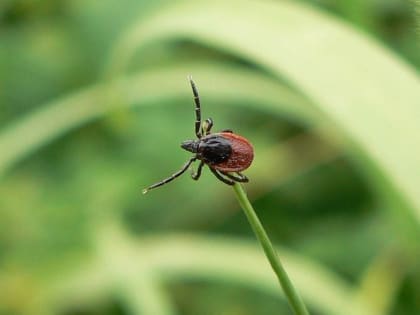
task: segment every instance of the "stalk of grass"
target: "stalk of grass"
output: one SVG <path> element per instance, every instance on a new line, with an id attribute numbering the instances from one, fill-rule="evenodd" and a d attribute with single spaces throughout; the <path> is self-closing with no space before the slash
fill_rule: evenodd
<path id="1" fill-rule="evenodd" d="M 256 236 L 262 247 L 271 266 L 276 275 L 290 306 L 296 315 L 309 315 L 309 314 L 303 301 L 294 287 L 281 263 L 279 258 L 267 234 L 245 192 L 241 184 L 235 183 L 233 187 L 237 198 Z"/>

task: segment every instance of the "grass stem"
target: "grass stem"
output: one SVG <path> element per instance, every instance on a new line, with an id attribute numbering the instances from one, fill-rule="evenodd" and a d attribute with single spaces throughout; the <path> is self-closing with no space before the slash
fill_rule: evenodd
<path id="1" fill-rule="evenodd" d="M 278 256 L 264 228 L 250 202 L 241 184 L 235 183 L 233 187 L 237 198 L 241 206 L 245 213 L 250 224 L 268 259 L 271 266 L 275 273 L 287 299 L 290 305 L 296 315 L 309 315 L 309 314 L 300 296 L 292 284 L 285 270 L 282 265 Z"/>

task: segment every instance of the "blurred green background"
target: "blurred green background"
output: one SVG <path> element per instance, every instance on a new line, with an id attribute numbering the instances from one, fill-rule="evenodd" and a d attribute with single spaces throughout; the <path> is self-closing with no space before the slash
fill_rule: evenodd
<path id="1" fill-rule="evenodd" d="M 252 181 L 245 186 L 260 218 L 278 248 L 286 267 L 312 314 L 419 315 L 420 309 L 420 87 L 419 18 L 415 16 L 417 1 L 393 0 L 224 1 L 64 0 L 0 0 L 0 314 L 31 314 L 90 315 L 94 314 L 205 315 L 292 314 L 230 188 L 217 180 L 206 168 L 199 182 L 192 181 L 187 175 L 143 197 L 140 190 L 174 172 L 190 155 L 179 148 L 180 141 L 193 138 L 193 102 L 186 75 L 192 74 L 201 93 L 204 118 L 213 117 L 216 130 L 230 128 L 253 141 L 256 153 L 254 164 L 246 173 Z"/>

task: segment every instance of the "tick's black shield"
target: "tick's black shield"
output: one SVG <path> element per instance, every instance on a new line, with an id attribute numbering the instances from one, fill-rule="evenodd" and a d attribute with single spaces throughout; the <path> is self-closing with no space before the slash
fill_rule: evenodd
<path id="1" fill-rule="evenodd" d="M 201 139 L 198 150 L 198 158 L 202 160 L 206 163 L 211 165 L 215 165 L 223 162 L 227 160 L 231 154 L 232 150 L 230 141 L 225 138 L 218 135 L 210 135 Z"/>

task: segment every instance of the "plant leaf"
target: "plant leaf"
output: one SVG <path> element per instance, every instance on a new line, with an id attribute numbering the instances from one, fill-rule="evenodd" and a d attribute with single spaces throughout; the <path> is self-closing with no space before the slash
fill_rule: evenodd
<path id="1" fill-rule="evenodd" d="M 59 282 L 49 288 L 43 299 L 43 305 L 55 305 L 64 296 L 71 296 L 77 300 L 87 295 L 107 294 L 103 291 L 115 290 L 115 285 L 127 292 L 135 292 L 138 288 L 137 280 L 146 277 L 151 279 L 148 283 L 165 283 L 176 280 L 200 279 L 210 281 L 219 281 L 250 286 L 277 298 L 281 289 L 269 265 L 256 242 L 227 237 L 211 237 L 194 234 L 175 234 L 150 236 L 131 240 L 126 233 L 112 224 L 103 224 L 97 231 L 97 256 L 84 269 L 90 273 L 72 274 L 69 281 L 61 276 L 57 278 Z M 346 282 L 337 275 L 309 259 L 284 249 L 279 249 L 279 254 L 304 299 L 310 307 L 324 314 L 337 315 L 370 315 L 368 306 L 351 298 L 353 290 Z M 162 311 L 162 314 L 167 313 L 171 311 Z"/>
<path id="2" fill-rule="evenodd" d="M 144 72 L 107 83 L 99 84 L 44 105 L 37 111 L 3 129 L 0 133 L 0 175 L 30 153 L 60 136 L 80 126 L 109 112 L 125 106 L 145 106 L 157 101 L 162 101 L 185 95 L 191 98 L 187 88 L 185 73 L 194 73 L 199 76 L 203 85 L 208 85 L 211 97 L 225 101 L 241 101 L 248 106 L 254 103 L 259 103 L 272 111 L 281 112 L 290 118 L 300 120 L 302 116 L 310 115 L 316 116 L 305 108 L 310 108 L 309 103 L 305 98 L 271 79 L 256 73 L 238 68 L 215 64 L 201 65 L 188 64 L 169 67 Z M 125 102 L 109 102 L 109 96 L 127 98 Z M 183 82 L 176 85 L 172 82 Z M 184 82 L 179 79 L 185 78 Z"/>
<path id="3" fill-rule="evenodd" d="M 419 182 L 420 166 L 420 81 L 415 71 L 372 39 L 358 33 L 332 17 L 294 2 L 213 1 L 179 3 L 136 25 L 122 37 L 121 41 L 116 47 L 110 61 L 108 72 L 112 74 L 123 70 L 136 51 L 156 42 L 182 40 L 186 39 L 230 53 L 247 60 L 286 80 L 303 94 L 308 96 L 322 114 L 325 126 L 322 132 L 328 139 L 336 139 L 337 135 L 346 140 L 350 151 L 368 175 L 373 183 L 394 206 L 392 215 L 400 222 L 400 234 L 406 233 L 413 246 L 419 234 L 420 210 L 420 186 Z"/>

